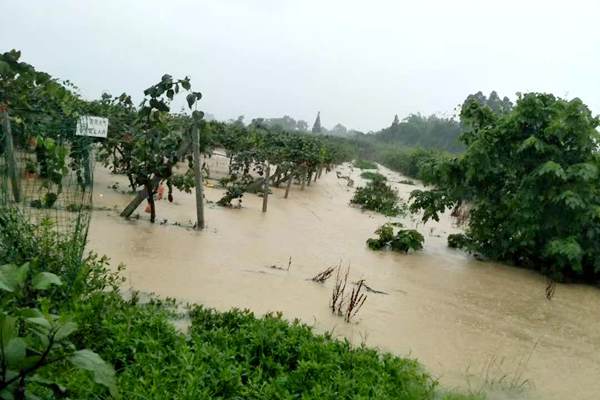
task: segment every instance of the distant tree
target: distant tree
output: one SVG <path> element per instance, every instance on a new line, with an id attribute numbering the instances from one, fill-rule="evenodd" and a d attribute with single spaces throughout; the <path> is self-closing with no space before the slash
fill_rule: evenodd
<path id="1" fill-rule="evenodd" d="M 322 130 L 320 118 L 320 112 L 318 112 L 317 116 L 312 128 L 312 133 L 319 134 L 323 131 Z"/>
<path id="2" fill-rule="evenodd" d="M 343 125 L 339 123 L 335 125 L 330 132 L 333 135 L 339 136 L 343 136 L 347 135 L 348 131 L 346 127 Z"/>
<path id="3" fill-rule="evenodd" d="M 513 107 L 513 103 L 506 96 L 501 99 L 500 98 L 496 91 L 492 91 L 488 97 L 487 97 L 480 91 L 476 93 L 469 95 L 466 99 L 461 108 L 463 111 L 465 106 L 472 101 L 476 102 L 482 106 L 486 106 L 490 108 L 494 113 L 499 114 L 505 114 L 511 111 Z"/>
<path id="4" fill-rule="evenodd" d="M 389 143 L 412 147 L 418 147 L 447 150 L 452 152 L 456 152 L 460 151 L 464 148 L 459 141 L 458 138 L 462 130 L 461 123 L 451 118 L 445 118 L 434 115 L 426 116 L 419 114 L 412 114 L 401 121 L 395 119 L 391 126 L 376 133 L 376 139 Z"/>
<path id="5" fill-rule="evenodd" d="M 308 131 L 308 124 L 306 121 L 302 120 L 298 120 L 297 123 L 297 128 L 299 131 L 306 132 Z"/>
<path id="6" fill-rule="evenodd" d="M 398 115 L 396 114 L 392 123 L 391 127 L 393 128 L 398 127 L 400 123 Z"/>
<path id="7" fill-rule="evenodd" d="M 239 126 L 245 126 L 244 121 L 245 116 L 244 115 L 240 115 L 236 120 L 229 120 L 230 123 L 235 124 Z"/>

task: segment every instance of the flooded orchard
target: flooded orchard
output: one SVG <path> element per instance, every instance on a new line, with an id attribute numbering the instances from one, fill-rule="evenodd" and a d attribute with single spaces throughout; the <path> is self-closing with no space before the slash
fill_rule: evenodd
<path id="1" fill-rule="evenodd" d="M 551 302 L 545 298 L 546 279 L 539 274 L 491 262 L 483 262 L 446 246 L 446 235 L 458 231 L 449 215 L 438 223 L 418 224 L 408 216 L 401 221 L 407 226 L 416 227 L 425 237 L 424 250 L 406 255 L 368 250 L 365 242 L 381 224 L 390 219 L 379 214 L 362 211 L 348 204 L 355 190 L 332 171 L 301 192 L 299 185 L 293 187 L 288 200 L 283 198 L 285 188 L 273 188 L 267 214 L 261 213 L 262 199 L 252 194 L 245 195 L 241 209 L 222 208 L 209 203 L 205 212 L 208 229 L 198 233 L 190 228 L 195 214 L 194 195 L 177 192 L 173 203 L 157 201 L 157 224 L 150 224 L 142 206 L 138 208 L 139 219 L 124 220 L 117 214 L 131 199 L 125 178 L 98 167 L 95 175 L 94 210 L 89 238 L 89 248 L 127 266 L 125 287 L 225 310 L 233 307 L 250 309 L 259 314 L 280 310 L 287 319 L 298 318 L 321 331 L 333 331 L 335 336 L 347 338 L 357 345 L 363 343 L 400 355 L 416 356 L 444 385 L 487 391 L 489 398 L 574 399 L 598 399 L 600 389 L 600 290 L 589 286 L 559 284 Z M 384 293 L 369 292 L 365 305 L 352 323 L 346 324 L 342 318 L 332 315 L 328 306 L 334 278 L 320 285 L 309 279 L 326 268 L 340 264 L 350 267 L 350 281 L 364 279 L 370 288 Z M 416 186 L 400 183 L 402 176 L 381 167 L 381 171 L 405 199 Z M 359 170 L 345 164 L 337 168 L 341 175 L 352 177 L 356 186 L 363 183 Z M 205 188 L 206 200 L 216 202 L 224 192 L 209 183 Z M 226 170 L 226 159 L 214 157 L 210 160 L 211 170 Z"/>

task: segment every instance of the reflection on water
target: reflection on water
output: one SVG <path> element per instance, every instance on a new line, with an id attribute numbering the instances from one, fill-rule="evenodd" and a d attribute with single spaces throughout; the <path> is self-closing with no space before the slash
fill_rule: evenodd
<path id="1" fill-rule="evenodd" d="M 558 285 L 554 300 L 545 300 L 545 279 L 534 273 L 494 263 L 482 262 L 446 247 L 446 234 L 458 231 L 447 216 L 441 222 L 417 226 L 427 239 L 423 252 L 406 255 L 369 251 L 364 242 L 387 219 L 380 215 L 361 211 L 348 205 L 354 190 L 332 172 L 302 192 L 294 186 L 288 200 L 283 199 L 284 189 L 273 189 L 267 215 L 260 212 L 262 199 L 253 195 L 244 196 L 244 209 L 226 209 L 209 205 L 206 211 L 207 230 L 199 232 L 171 225 L 175 221 L 187 224 L 194 219 L 194 196 L 176 192 L 174 203 L 157 202 L 157 221 L 168 220 L 166 225 L 151 225 L 140 207 L 141 220 L 125 221 L 116 212 L 96 211 L 93 216 L 89 248 L 112 257 L 114 265 L 124 262 L 127 266 L 128 285 L 140 290 L 200 303 L 223 310 L 233 307 L 249 308 L 258 313 L 281 310 L 287 318 L 299 318 L 321 330 L 332 330 L 335 334 L 398 354 L 415 356 L 446 386 L 494 388 L 491 398 L 513 398 L 506 391 L 512 387 L 526 388 L 517 398 L 550 399 L 599 399 L 600 393 L 600 290 L 581 285 Z M 351 268 L 351 280 L 365 279 L 369 286 L 389 294 L 370 294 L 355 323 L 347 324 L 330 314 L 328 305 L 333 279 L 321 285 L 307 280 L 324 269 L 342 262 Z M 96 168 L 95 206 L 123 207 L 131 197 L 106 188 L 117 180 L 124 189 L 127 181 Z M 357 184 L 363 182 L 358 171 L 342 165 L 343 175 L 351 174 Z M 218 201 L 222 191 L 207 187 L 207 200 Z M 404 198 L 417 186 L 395 184 Z M 382 172 L 393 182 L 403 177 L 382 168 Z M 212 158 L 213 170 L 226 167 L 224 161 Z M 289 271 L 269 268 L 274 265 L 287 268 L 290 256 L 293 262 Z M 405 218 L 405 225 L 415 226 L 415 222 Z"/>

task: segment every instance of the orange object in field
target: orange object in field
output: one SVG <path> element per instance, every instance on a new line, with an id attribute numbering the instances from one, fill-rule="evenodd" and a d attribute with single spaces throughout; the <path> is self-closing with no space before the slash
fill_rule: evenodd
<path id="1" fill-rule="evenodd" d="M 158 200 L 162 200 L 164 193 L 164 185 L 162 184 L 160 184 L 157 190 L 157 198 Z"/>

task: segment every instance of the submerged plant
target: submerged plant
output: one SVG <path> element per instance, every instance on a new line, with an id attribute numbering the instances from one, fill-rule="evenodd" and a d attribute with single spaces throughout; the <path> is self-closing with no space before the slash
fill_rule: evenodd
<path id="1" fill-rule="evenodd" d="M 381 176 L 381 178 L 376 177 L 364 187 L 358 187 L 350 203 L 359 205 L 364 209 L 376 211 L 387 216 L 397 216 L 406 214 L 406 204 L 400 200 L 395 190 L 385 183 L 385 177 Z"/>
<path id="2" fill-rule="evenodd" d="M 366 243 L 371 250 L 380 250 L 388 247 L 395 251 L 407 253 L 411 250 L 420 250 L 423 246 L 424 238 L 422 234 L 413 229 L 402 229 L 403 225 L 399 223 L 386 223 L 377 229 L 375 232 L 380 237 L 376 238 L 369 238 Z M 395 227 L 401 228 L 395 233 L 394 232 Z"/>
<path id="3" fill-rule="evenodd" d="M 341 263 L 336 269 L 336 278 L 331 297 L 330 308 L 333 314 L 344 317 L 344 321 L 348 323 L 355 317 L 365 303 L 367 296 L 364 292 L 366 289 L 365 281 L 361 279 L 354 286 L 349 296 L 346 293 L 348 282 L 350 267 L 346 268 L 345 272 L 342 271 Z"/>

